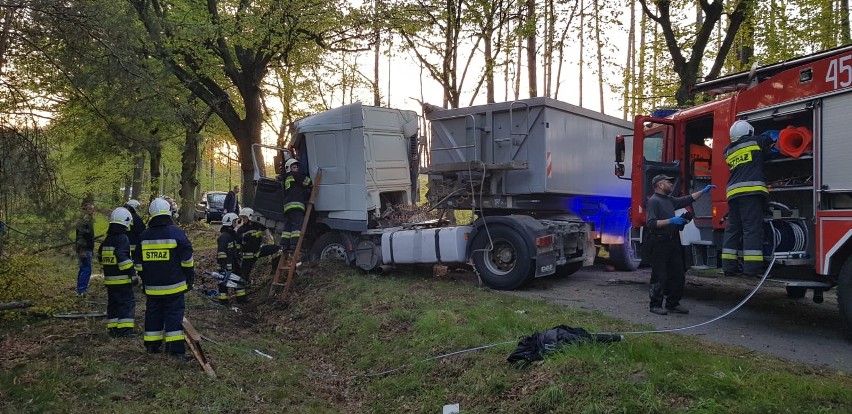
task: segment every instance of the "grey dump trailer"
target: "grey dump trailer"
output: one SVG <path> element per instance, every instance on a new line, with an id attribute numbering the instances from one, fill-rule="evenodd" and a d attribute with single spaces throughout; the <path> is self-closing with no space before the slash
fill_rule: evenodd
<path id="1" fill-rule="evenodd" d="M 498 289 L 514 289 L 539 276 L 572 273 L 594 262 L 598 247 L 608 249 L 614 264 L 621 269 L 634 270 L 639 263 L 628 215 L 630 183 L 612 176 L 610 145 L 614 136 L 629 134 L 632 124 L 549 98 L 531 99 L 448 110 L 440 109 L 425 114 L 430 126 L 429 151 L 420 155 L 416 113 L 354 104 L 302 119 L 293 126 L 293 145 L 313 178 L 322 169 L 322 180 L 316 205 L 316 214 L 305 238 L 313 258 L 338 258 L 368 271 L 386 265 L 471 263 L 485 284 Z M 474 211 L 476 219 L 467 226 L 448 225 L 447 220 L 406 220 L 414 217 L 399 213 L 414 204 L 420 174 L 428 175 L 428 199 L 433 209 Z M 274 227 L 282 214 L 275 198 L 281 184 L 268 177 L 257 177 L 256 210 L 269 227 Z M 427 157 L 424 170 L 419 168 L 421 156 Z M 282 158 L 291 156 L 284 150 Z"/>

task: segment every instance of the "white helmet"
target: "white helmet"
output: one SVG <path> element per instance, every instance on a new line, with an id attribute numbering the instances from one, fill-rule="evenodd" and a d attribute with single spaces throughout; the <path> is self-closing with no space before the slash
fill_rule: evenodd
<path id="1" fill-rule="evenodd" d="M 128 206 L 134 209 L 136 209 L 139 207 L 140 203 L 140 202 L 134 199 L 130 199 L 126 204 L 126 206 Z"/>
<path id="2" fill-rule="evenodd" d="M 119 208 L 114 209 L 111 214 L 110 223 L 115 223 L 123 225 L 129 229 L 131 227 L 133 219 L 131 213 L 127 209 L 122 207 L 117 207 Z"/>
<path id="3" fill-rule="evenodd" d="M 285 172 L 290 172 L 291 168 L 292 165 L 298 163 L 299 161 L 295 158 L 289 158 L 285 163 Z"/>
<path id="4" fill-rule="evenodd" d="M 225 227 L 232 227 L 234 223 L 234 221 L 238 219 L 238 218 L 237 214 L 233 213 L 228 213 L 223 216 L 222 221 L 222 226 Z"/>
<path id="5" fill-rule="evenodd" d="M 240 209 L 239 215 L 240 217 L 244 216 L 250 219 L 251 219 L 253 213 L 253 209 L 252 209 L 248 207 L 244 207 Z"/>
<path id="6" fill-rule="evenodd" d="M 171 215 L 171 207 L 170 203 L 163 198 L 156 198 L 150 203 L 149 208 L 149 212 L 151 217 L 162 215 Z"/>
<path id="7" fill-rule="evenodd" d="M 754 134 L 754 127 L 748 122 L 744 120 L 738 120 L 730 127 L 730 135 L 731 141 L 735 141 L 744 136 L 750 136 Z"/>

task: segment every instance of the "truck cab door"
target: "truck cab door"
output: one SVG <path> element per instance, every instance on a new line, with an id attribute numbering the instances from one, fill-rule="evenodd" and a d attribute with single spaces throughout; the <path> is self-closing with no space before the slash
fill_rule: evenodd
<path id="1" fill-rule="evenodd" d="M 675 158 L 675 123 L 669 119 L 637 116 L 634 122 L 634 169 L 632 191 L 634 203 L 638 203 L 639 214 L 633 214 L 633 221 L 635 226 L 643 226 L 646 218 L 645 211 L 645 203 L 655 191 L 651 182 L 654 176 L 660 174 L 675 177 L 673 196 L 679 196 L 683 182 L 681 161 Z M 651 127 L 644 126 L 651 122 Z"/>

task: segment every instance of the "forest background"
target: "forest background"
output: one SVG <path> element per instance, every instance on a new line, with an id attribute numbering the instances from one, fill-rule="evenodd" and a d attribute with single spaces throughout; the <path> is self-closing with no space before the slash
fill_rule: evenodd
<path id="1" fill-rule="evenodd" d="M 193 221 L 193 209 L 202 191 L 226 189 L 237 184 L 250 190 L 252 178 L 251 144 L 286 144 L 288 125 L 301 117 L 352 102 L 420 110 L 417 101 L 456 107 L 541 96 L 554 98 L 625 119 L 662 107 L 684 107 L 710 98 L 690 93 L 690 84 L 749 69 L 755 62 L 766 64 L 850 43 L 849 0 L 694 1 L 602 0 L 377 0 L 361 2 L 334 0 L 0 0 L 0 208 L 8 228 L 2 242 L 32 247 L 67 242 L 82 198 L 92 196 L 103 213 L 131 198 L 145 201 L 162 194 L 174 197 L 181 206 L 180 221 Z M 251 191 L 243 193 L 243 203 L 251 205 Z"/>

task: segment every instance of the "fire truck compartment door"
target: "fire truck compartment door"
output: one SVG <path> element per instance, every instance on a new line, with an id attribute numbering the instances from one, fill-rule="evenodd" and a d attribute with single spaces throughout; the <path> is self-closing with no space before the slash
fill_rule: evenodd
<path id="1" fill-rule="evenodd" d="M 849 109 L 852 105 L 852 93 L 833 95 L 823 99 L 822 110 L 821 141 L 821 147 L 818 153 L 822 153 L 821 174 L 821 185 L 824 189 L 835 191 L 852 190 L 852 155 L 852 119 L 849 115 Z"/>

